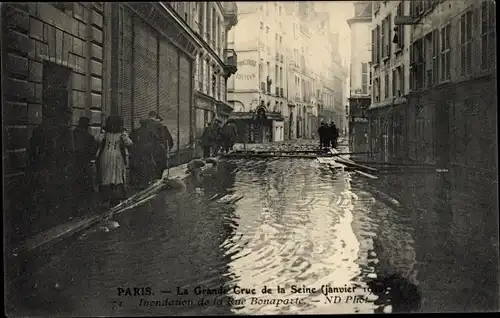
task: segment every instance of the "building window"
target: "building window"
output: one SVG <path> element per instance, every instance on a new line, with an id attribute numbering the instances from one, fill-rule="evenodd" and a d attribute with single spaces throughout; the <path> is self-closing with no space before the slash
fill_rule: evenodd
<path id="1" fill-rule="evenodd" d="M 217 99 L 218 100 L 220 100 L 219 89 L 220 85 L 219 80 L 219 76 L 217 76 L 215 69 L 215 65 L 214 67 L 214 71 L 212 77 L 212 85 L 213 97 Z"/>
<path id="2" fill-rule="evenodd" d="M 382 58 L 385 58 L 387 54 L 386 39 L 387 20 L 385 18 L 382 22 L 381 35 L 380 40 L 381 38 L 382 52 Z"/>
<path id="3" fill-rule="evenodd" d="M 399 82 L 400 80 L 399 87 L 399 96 L 403 95 L 405 92 L 405 79 L 404 66 L 400 66 L 399 69 Z"/>
<path id="4" fill-rule="evenodd" d="M 260 29 L 263 30 L 264 28 L 264 23 L 262 22 L 260 22 Z"/>
<path id="5" fill-rule="evenodd" d="M 393 15 L 389 14 L 386 19 L 387 20 L 386 25 L 387 28 L 386 33 L 386 44 L 385 42 L 386 48 L 386 56 L 389 57 L 391 53 L 392 45 L 392 27 L 391 29 L 392 23 L 392 16 Z"/>
<path id="6" fill-rule="evenodd" d="M 384 78 L 384 99 L 389 98 L 389 91 L 390 93 L 389 87 L 390 83 L 389 82 L 389 74 L 390 73 L 386 72 Z"/>
<path id="7" fill-rule="evenodd" d="M 370 64 L 369 66 L 369 86 L 373 85 L 372 84 L 372 69 Z"/>
<path id="8" fill-rule="evenodd" d="M 269 27 L 266 27 L 266 33 L 269 33 L 269 29 L 270 31 Z"/>
<path id="9" fill-rule="evenodd" d="M 376 30 L 376 37 L 375 46 L 376 58 L 375 62 L 376 64 L 380 63 L 380 55 L 381 51 L 380 46 L 380 27 L 381 26 L 377 25 Z"/>
<path id="10" fill-rule="evenodd" d="M 394 68 L 392 72 L 392 92 L 393 97 L 397 97 L 398 96 L 397 92 L 398 90 L 397 85 L 399 81 L 398 82 L 399 77 L 397 73 L 398 73 L 399 68 Z"/>
<path id="11" fill-rule="evenodd" d="M 279 77 L 279 68 L 276 64 L 275 69 L 275 78 L 276 84 L 275 82 L 276 91 L 276 95 L 280 94 L 278 92 L 278 87 L 280 86 L 280 82 L 278 81 Z"/>
<path id="12" fill-rule="evenodd" d="M 203 36 L 204 28 L 204 3 L 197 3 L 198 13 L 198 19 L 197 23 L 199 32 L 199 34 Z"/>
<path id="13" fill-rule="evenodd" d="M 361 63 L 362 65 L 361 69 L 362 73 L 362 94 L 368 94 L 368 63 Z"/>
<path id="14" fill-rule="evenodd" d="M 372 29 L 372 33 L 371 50 L 372 64 L 376 64 L 376 42 L 375 44 L 376 38 L 376 30 L 374 29 Z"/>
<path id="15" fill-rule="evenodd" d="M 496 53 L 496 12 L 495 3 L 492 1 L 484 1 L 481 6 L 481 70 L 485 70 L 489 68 L 493 68 L 495 63 Z"/>
<path id="16" fill-rule="evenodd" d="M 202 55 L 200 55 L 201 70 L 200 75 L 200 80 L 202 83 L 202 85 L 200 91 L 207 93 L 208 91 L 208 86 L 207 77 L 203 75 L 206 74 L 208 71 L 208 63 L 204 63 L 206 62 L 202 59 Z"/>
<path id="17" fill-rule="evenodd" d="M 439 58 L 438 59 L 439 51 L 439 31 L 437 30 L 433 30 L 432 33 L 432 76 L 433 74 L 432 80 L 432 84 L 434 85 L 438 84 L 439 80 L 439 62 L 438 64 Z"/>
<path id="18" fill-rule="evenodd" d="M 375 78 L 374 81 L 373 98 L 376 103 L 380 102 L 380 82 L 379 78 Z"/>
<path id="19" fill-rule="evenodd" d="M 202 56 L 199 56 L 197 59 L 197 81 L 196 79 L 197 85 L 197 89 L 200 91 L 202 91 L 203 87 L 203 61 Z"/>
<path id="20" fill-rule="evenodd" d="M 398 41 L 396 45 L 397 45 L 398 48 L 404 48 L 405 38 L 405 29 L 404 25 L 399 25 L 397 28 L 397 37 Z M 404 9 L 403 11 L 404 6 L 404 2 L 400 2 L 398 5 L 397 10 L 397 16 L 403 16 L 404 14 Z"/>
<path id="21" fill-rule="evenodd" d="M 432 87 L 434 79 L 433 78 L 433 45 L 432 32 L 431 32 L 424 36 L 424 42 L 425 54 L 424 58 L 425 68 L 425 80 L 424 82 L 426 87 Z"/>
<path id="22" fill-rule="evenodd" d="M 216 49 L 217 32 L 216 29 L 217 17 L 215 8 L 212 8 L 212 26 L 211 30 L 213 35 L 212 38 L 211 45 L 214 50 Z"/>
<path id="23" fill-rule="evenodd" d="M 280 86 L 283 86 L 284 82 L 283 81 L 283 69 L 284 68 L 280 67 L 279 74 L 279 81 L 282 85 Z M 280 92 L 280 96 L 283 97 L 284 97 L 282 92 L 281 94 Z M 283 90 L 283 88 L 280 89 Z"/>
<path id="24" fill-rule="evenodd" d="M 211 19 L 212 19 L 211 12 L 208 7 L 210 3 L 211 2 L 207 2 L 205 3 L 207 15 L 206 18 L 206 28 L 205 32 L 207 44 L 208 42 L 210 45 L 211 39 L 211 34 L 210 29 L 212 24 Z"/>
<path id="25" fill-rule="evenodd" d="M 216 41 L 216 52 L 219 53 L 220 51 L 221 44 L 220 27 L 220 19 L 221 18 L 217 17 L 216 32 L 217 36 Z"/>
<path id="26" fill-rule="evenodd" d="M 210 95 L 211 79 L 211 74 L 210 63 L 209 59 L 206 59 L 206 65 L 207 69 L 206 76 L 206 91 L 205 91 L 207 95 Z"/>
<path id="27" fill-rule="evenodd" d="M 460 76 L 470 75 L 472 68 L 472 32 L 473 28 L 472 21 L 472 11 L 470 10 L 461 16 L 460 21 L 460 46 L 461 68 Z"/>
<path id="28" fill-rule="evenodd" d="M 260 82 L 264 82 L 264 80 L 263 65 L 261 61 L 259 64 L 259 76 Z"/>
<path id="29" fill-rule="evenodd" d="M 450 58 L 451 54 L 450 39 L 451 24 L 449 24 L 442 28 L 441 29 L 441 44 L 440 61 L 441 81 L 445 81 L 450 80 L 451 76 L 450 75 Z"/>

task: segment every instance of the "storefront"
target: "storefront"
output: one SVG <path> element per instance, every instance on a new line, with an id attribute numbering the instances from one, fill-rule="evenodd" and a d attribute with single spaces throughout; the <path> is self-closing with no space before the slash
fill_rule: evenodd
<path id="1" fill-rule="evenodd" d="M 175 14 L 171 9 L 158 3 L 128 3 L 120 6 L 112 18 L 121 20 L 121 39 L 113 43 L 118 49 L 111 50 L 117 54 L 122 53 L 122 62 L 119 71 L 112 73 L 120 80 L 111 82 L 117 86 L 119 104 L 115 105 L 115 110 L 123 116 L 126 129 L 133 130 L 139 127 L 140 120 L 148 117 L 149 111 L 156 111 L 162 118 L 174 138 L 174 146 L 172 150 L 175 160 L 172 164 L 186 162 L 192 157 L 196 117 L 193 107 L 193 89 L 192 85 L 194 56 L 201 45 L 189 31 L 174 18 Z M 116 55 L 111 58 L 120 59 Z"/>
<path id="2" fill-rule="evenodd" d="M 259 107 L 255 112 L 235 112 L 231 113 L 230 118 L 235 124 L 238 130 L 238 143 L 266 143 L 275 141 L 275 138 L 281 138 L 283 131 L 284 118 L 281 114 L 269 112 L 263 107 Z"/>
<path id="3" fill-rule="evenodd" d="M 369 147 L 369 129 L 367 113 L 366 111 L 369 107 L 371 103 L 371 98 L 349 98 L 349 144 L 351 152 L 364 152 L 368 151 Z M 340 124 L 341 123 L 337 124 L 340 129 Z"/>

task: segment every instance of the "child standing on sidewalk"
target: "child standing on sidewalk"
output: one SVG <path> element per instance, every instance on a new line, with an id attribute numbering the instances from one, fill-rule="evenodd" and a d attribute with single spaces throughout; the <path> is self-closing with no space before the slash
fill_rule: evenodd
<path id="1" fill-rule="evenodd" d="M 99 135 L 98 140 L 100 144 L 96 162 L 99 171 L 100 181 L 100 185 L 99 189 L 106 206 L 111 205 L 115 205 L 126 198 L 125 186 L 127 181 L 126 176 L 127 158 L 128 152 L 127 148 L 132 147 L 132 141 L 123 127 L 123 121 L 121 117 L 117 116 L 109 116 L 106 121 L 106 125 L 103 132 Z"/>

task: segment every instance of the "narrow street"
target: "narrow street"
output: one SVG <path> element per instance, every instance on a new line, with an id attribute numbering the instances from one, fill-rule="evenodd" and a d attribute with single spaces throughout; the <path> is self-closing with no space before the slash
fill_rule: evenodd
<path id="1" fill-rule="evenodd" d="M 20 287 L 8 296 L 14 315 L 53 315 L 76 316 L 111 315 L 294 314 L 359 313 L 409 311 L 485 311 L 498 309 L 498 235 L 496 228 L 495 197 L 485 190 L 465 198 L 443 173 L 381 171 L 379 180 L 371 180 L 350 172 L 331 170 L 314 159 L 280 159 L 276 160 L 232 160 L 221 163 L 220 170 L 203 193 L 161 194 L 150 202 L 114 217 L 120 226 L 106 233 L 96 226 L 25 261 L 23 272 L 11 283 Z M 356 293 L 363 301 L 345 301 L 334 303 L 328 302 L 320 287 L 328 285 L 332 287 L 356 287 Z M 243 196 L 241 200 L 227 204 L 209 198 L 229 193 Z M 221 287 L 230 289 L 226 295 L 194 295 L 200 289 L 215 289 Z M 123 291 L 136 287 L 143 296 L 130 296 Z M 394 273 L 403 278 L 397 283 L 387 281 Z M 303 293 L 291 293 L 296 288 L 317 288 Z M 168 305 L 152 305 L 147 301 L 166 300 Z M 252 289 L 256 288 L 256 295 L 235 294 Z M 283 301 L 279 306 L 261 300 L 272 299 Z M 273 294 L 261 294 L 263 286 L 273 289 Z M 143 294 L 143 287 L 151 287 L 152 295 Z M 197 305 L 202 298 L 209 301 L 206 306 Z M 286 293 L 276 293 L 277 286 L 284 288 Z M 189 295 L 177 295 L 185 289 L 189 291 Z M 451 189 L 447 194 L 439 189 Z"/>

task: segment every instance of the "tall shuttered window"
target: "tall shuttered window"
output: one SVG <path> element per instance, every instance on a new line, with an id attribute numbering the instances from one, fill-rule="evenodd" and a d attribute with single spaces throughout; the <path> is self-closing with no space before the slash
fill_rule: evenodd
<path id="1" fill-rule="evenodd" d="M 400 25 L 398 26 L 397 27 L 397 35 L 398 41 L 397 46 L 398 48 L 402 48 L 404 47 L 405 39 L 405 27 L 404 25 Z M 398 4 L 397 11 L 397 16 L 403 16 L 404 14 L 404 2 L 402 1 Z"/>
<path id="2" fill-rule="evenodd" d="M 460 48 L 461 68 L 460 72 L 461 76 L 470 75 L 472 68 L 472 41 L 473 27 L 472 20 L 473 14 L 471 9 L 461 16 L 460 21 Z"/>
<path id="3" fill-rule="evenodd" d="M 362 64 L 361 68 L 362 78 L 362 94 L 368 94 L 368 63 L 360 63 Z"/>
<path id="4" fill-rule="evenodd" d="M 451 76 L 450 71 L 451 47 L 450 38 L 451 24 L 449 24 L 442 28 L 441 29 L 441 44 L 440 61 L 441 81 L 445 81 L 450 80 Z"/>
<path id="5" fill-rule="evenodd" d="M 494 1 L 484 1 L 481 6 L 480 20 L 481 20 L 480 30 L 481 48 L 481 70 L 486 70 L 495 66 L 496 60 L 496 10 Z"/>

